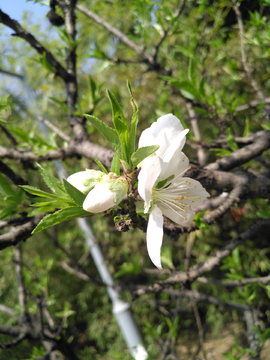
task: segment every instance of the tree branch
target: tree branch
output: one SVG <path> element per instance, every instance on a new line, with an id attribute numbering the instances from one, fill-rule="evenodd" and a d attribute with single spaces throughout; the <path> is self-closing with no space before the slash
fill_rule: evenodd
<path id="1" fill-rule="evenodd" d="M 13 36 L 17 36 L 22 38 L 28 42 L 38 53 L 43 54 L 45 51 L 47 60 L 56 70 L 58 75 L 65 81 L 69 80 L 69 75 L 65 68 L 61 65 L 45 47 L 39 43 L 33 35 L 25 30 L 17 21 L 12 19 L 5 13 L 0 10 L 0 22 L 9 27 L 15 31 L 15 35 L 14 33 Z"/>
<path id="2" fill-rule="evenodd" d="M 37 225 L 41 219 L 45 216 L 45 213 L 41 213 L 30 218 L 28 222 L 15 228 L 14 228 L 9 232 L 0 236 L 0 250 L 2 250 L 10 246 L 14 246 L 19 243 L 19 242 L 24 241 L 30 237 L 33 230 Z"/>
<path id="3" fill-rule="evenodd" d="M 79 4 L 78 5 L 77 3 L 76 8 L 94 21 L 102 26 L 108 31 L 115 36 L 124 44 L 135 51 L 139 56 L 143 58 L 146 62 L 152 64 L 153 60 L 152 56 L 151 56 L 147 54 L 137 45 L 132 41 L 124 34 L 120 31 L 98 16 L 98 15 Z"/>

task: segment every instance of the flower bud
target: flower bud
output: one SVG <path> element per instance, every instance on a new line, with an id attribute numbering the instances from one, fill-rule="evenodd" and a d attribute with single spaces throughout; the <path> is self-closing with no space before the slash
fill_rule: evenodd
<path id="1" fill-rule="evenodd" d="M 107 175 L 100 171 L 86 169 L 85 171 L 81 171 L 73 174 L 67 178 L 67 181 L 76 188 L 85 194 L 87 194 L 98 184 L 102 181 L 107 180 L 109 179 L 108 175 Z"/>
<path id="2" fill-rule="evenodd" d="M 124 197 L 128 190 L 128 185 L 127 180 L 123 177 L 118 177 L 120 178 L 110 180 L 105 182 L 101 182 L 95 186 L 93 190 L 90 191 L 88 195 L 87 195 L 83 204 L 83 210 L 93 213 L 98 213 L 103 212 L 119 204 Z"/>

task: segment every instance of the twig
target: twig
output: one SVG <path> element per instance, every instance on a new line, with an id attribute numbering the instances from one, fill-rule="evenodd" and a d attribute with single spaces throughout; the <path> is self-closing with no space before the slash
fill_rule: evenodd
<path id="1" fill-rule="evenodd" d="M 0 311 L 1 311 L 11 316 L 15 316 L 15 311 L 11 308 L 9 308 L 9 307 L 2 304 L 0 304 Z"/>
<path id="2" fill-rule="evenodd" d="M 195 138 L 197 142 L 201 142 L 201 137 L 196 114 L 192 106 L 191 102 L 186 100 L 186 104 L 189 115 L 191 119 L 191 123 Z M 197 152 L 198 158 L 198 160 L 201 166 L 204 166 L 206 161 L 206 157 L 207 157 L 202 147 L 203 146 L 198 146 Z"/>
<path id="3" fill-rule="evenodd" d="M 5 349 L 6 349 L 16 346 L 23 341 L 26 337 L 27 336 L 23 333 L 21 333 L 17 338 L 9 342 L 5 343 L 0 343 L 0 348 Z"/>
<path id="4" fill-rule="evenodd" d="M 160 47 L 163 41 L 165 40 L 171 29 L 172 25 L 171 26 L 164 30 L 163 34 L 161 35 L 154 46 L 154 50 L 152 54 L 153 60 L 154 58 L 156 62 L 156 60 L 158 53 Z M 184 7 L 185 1 L 186 0 L 181 0 L 174 18 L 174 21 L 179 17 Z"/>
<path id="5" fill-rule="evenodd" d="M 133 293 L 134 298 L 142 295 L 148 293 L 156 293 L 162 290 L 167 291 L 166 286 L 178 283 L 193 282 L 199 277 L 206 273 L 210 272 L 215 266 L 219 265 L 222 260 L 228 256 L 236 247 L 240 245 L 247 240 L 253 238 L 258 235 L 262 233 L 267 233 L 270 229 L 270 219 L 260 221 L 234 239 L 229 242 L 226 246 L 219 250 L 206 260 L 191 267 L 188 273 L 179 272 L 165 280 L 156 283 L 149 286 L 141 287 Z"/>
<path id="6" fill-rule="evenodd" d="M 138 55 L 151 64 L 153 63 L 153 58 L 149 55 L 144 52 L 141 48 L 132 41 L 124 34 L 120 31 L 98 16 L 98 15 L 79 4 L 78 5 L 77 3 L 76 8 L 90 18 L 102 26 L 111 33 L 116 36 L 119 40 L 130 48 L 134 50 Z"/>
<path id="7" fill-rule="evenodd" d="M 266 277 L 250 278 L 239 280 L 235 280 L 231 281 L 225 280 L 220 280 L 202 277 L 199 277 L 195 280 L 201 283 L 208 284 L 223 285 L 221 286 L 236 287 L 243 286 L 247 284 L 256 283 L 261 283 L 266 284 L 270 282 L 270 276 L 264 276 Z"/>
<path id="8" fill-rule="evenodd" d="M 254 90 L 257 94 L 260 99 L 264 102 L 265 98 L 263 93 L 259 88 L 257 83 L 253 77 L 248 65 L 246 53 L 245 49 L 245 45 L 244 28 L 241 13 L 239 9 L 239 7 L 236 1 L 237 0 L 232 0 L 234 10 L 237 18 L 240 34 L 241 49 L 242 63 L 245 71 L 252 86 Z"/>
<path id="9" fill-rule="evenodd" d="M 68 142 L 72 141 L 71 140 L 71 138 L 63 132 L 52 123 L 49 120 L 45 119 L 41 116 L 37 116 L 37 119 L 41 122 L 43 123 L 49 128 L 57 135 L 64 140 Z"/>
<path id="10" fill-rule="evenodd" d="M 192 308 L 193 308 L 194 315 L 195 317 L 198 330 L 199 337 L 200 347 L 202 351 L 204 360 L 207 360 L 207 357 L 205 352 L 204 343 L 204 337 L 202 325 L 201 320 L 198 309 L 196 304 L 193 304 Z"/>
<path id="11" fill-rule="evenodd" d="M 236 107 L 235 110 L 237 112 L 243 111 L 251 107 L 254 107 L 263 103 L 270 103 L 270 98 L 268 97 L 269 98 L 265 98 L 262 100 L 263 99 L 259 100 L 254 100 L 249 102 L 249 103 L 242 105 Z"/>
<path id="12" fill-rule="evenodd" d="M 20 243 L 16 245 L 14 249 L 15 257 L 15 263 L 16 263 L 15 267 L 18 285 L 18 297 L 20 309 L 20 314 L 23 318 L 25 314 L 25 291 L 22 273 L 22 260 L 21 249 L 21 245 Z"/>

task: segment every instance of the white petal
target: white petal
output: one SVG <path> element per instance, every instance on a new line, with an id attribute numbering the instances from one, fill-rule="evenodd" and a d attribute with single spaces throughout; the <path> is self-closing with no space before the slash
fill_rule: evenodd
<path id="1" fill-rule="evenodd" d="M 139 148 L 145 146 L 156 145 L 160 145 L 160 148 L 156 152 L 157 156 L 163 157 L 167 149 L 171 144 L 184 129 L 179 119 L 175 116 L 171 114 L 168 114 L 161 117 L 148 128 L 142 132 L 141 136 L 139 140 Z"/>
<path id="2" fill-rule="evenodd" d="M 146 159 L 145 160 L 138 177 L 138 191 L 140 195 L 145 202 L 145 213 L 147 213 L 150 207 L 151 195 L 153 187 L 161 171 L 161 166 L 162 160 L 157 156 L 151 156 Z"/>
<path id="3" fill-rule="evenodd" d="M 82 171 L 75 173 L 68 177 L 67 180 L 68 182 L 82 192 L 88 188 L 83 185 L 83 182 L 86 180 L 90 177 L 87 171 Z"/>
<path id="4" fill-rule="evenodd" d="M 146 239 L 147 243 L 147 248 L 149 255 L 150 258 L 153 263 L 158 269 L 162 269 L 161 261 L 161 257 L 160 253 L 162 244 L 163 236 L 163 220 L 162 211 L 155 205 L 154 205 L 152 210 L 150 213 L 148 223 Z"/>
<path id="5" fill-rule="evenodd" d="M 179 133 L 178 135 L 172 142 L 166 151 L 163 157 L 163 161 L 165 162 L 169 162 L 175 154 L 176 152 L 180 152 L 185 144 L 186 136 L 186 135 L 189 131 L 189 129 L 186 129 Z"/>
<path id="6" fill-rule="evenodd" d="M 115 193 L 109 190 L 108 185 L 108 183 L 101 183 L 97 185 L 96 185 L 94 189 L 90 191 L 88 195 L 86 197 L 83 204 L 83 209 L 86 211 L 93 213 L 98 213 L 103 212 L 115 206 Z"/>
<path id="7" fill-rule="evenodd" d="M 173 174 L 175 175 L 175 180 L 178 176 L 177 182 L 178 181 L 182 180 L 178 178 L 182 175 L 183 175 L 188 168 L 189 164 L 189 160 L 186 155 L 182 152 L 177 152 L 171 159 L 168 163 L 163 163 L 162 169 L 161 173 L 159 177 L 159 181 L 163 180 L 167 178 Z"/>
<path id="8" fill-rule="evenodd" d="M 159 204 L 158 206 L 159 206 L 165 216 L 176 223 L 183 226 L 187 226 L 192 222 L 195 215 L 195 212 L 190 209 L 191 208 L 186 208 L 186 214 L 185 212 L 180 210 L 180 207 L 178 212 L 176 212 L 163 204 Z"/>

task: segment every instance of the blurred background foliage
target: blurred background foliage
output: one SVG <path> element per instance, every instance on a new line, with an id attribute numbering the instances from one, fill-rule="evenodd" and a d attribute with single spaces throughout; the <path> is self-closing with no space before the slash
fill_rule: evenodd
<path id="1" fill-rule="evenodd" d="M 157 54 L 160 68 L 151 68 L 132 50 L 98 24 L 77 10 L 77 66 L 78 92 L 77 114 L 90 113 L 103 120 L 108 126 L 112 124 L 110 106 L 104 90 L 108 87 L 122 105 L 127 118 L 131 118 L 132 110 L 125 80 L 130 82 L 139 111 L 138 135 L 161 115 L 172 112 L 181 119 L 185 127 L 191 128 L 185 99 L 191 100 L 198 118 L 202 141 L 209 144 L 219 137 L 227 138 L 223 145 L 207 153 L 209 163 L 236 150 L 238 146 L 233 140 L 235 136 L 245 136 L 263 129 L 270 130 L 270 124 L 263 114 L 264 106 L 259 103 L 242 111 L 236 108 L 254 100 L 254 92 L 243 68 L 238 23 L 230 0 L 202 0 L 186 1 L 180 16 L 175 17 L 179 5 L 178 1 L 127 0 L 99 1 L 81 1 L 79 3 L 94 12 L 126 35 L 149 54 L 155 49 L 155 45 L 162 35 L 166 34 Z M 27 312 L 37 314 L 36 296 L 45 296 L 50 314 L 55 320 L 63 323 L 65 335 L 80 359 L 131 359 L 112 312 L 112 308 L 105 287 L 78 279 L 64 270 L 61 264 L 74 258 L 91 278 L 99 278 L 84 239 L 74 220 L 34 235 L 22 244 L 23 262 L 23 276 L 27 290 Z M 160 293 L 144 295 L 133 301 L 131 292 L 125 291 L 121 296 L 130 302 L 137 323 L 142 332 L 151 359 L 159 359 L 170 332 L 177 359 L 243 359 L 249 346 L 244 334 L 243 314 L 232 309 L 202 302 L 192 307 L 183 299 L 179 305 L 174 295 Z M 23 72 L 35 95 L 34 107 L 30 108 L 31 100 L 20 80 L 1 73 L 1 104 L 9 104 L 1 113 L 1 146 L 16 146 L 39 155 L 65 145 L 65 141 L 49 130 L 49 137 L 41 132 L 36 119 L 36 115 L 44 115 L 68 135 L 73 136 L 67 117 L 65 88 L 61 79 L 57 77 L 47 60 L 19 38 L 10 36 L 0 25 L 0 68 L 14 73 Z M 162 252 L 164 268 L 185 271 L 186 247 L 191 246 L 190 266 L 205 260 L 229 241 L 254 224 L 258 218 L 269 218 L 269 203 L 264 199 L 246 199 L 233 206 L 229 212 L 211 226 L 203 226 L 197 231 L 172 238 L 165 235 Z M 145 270 L 153 267 L 148 257 L 144 233 L 133 229 L 126 233 L 117 232 L 111 217 L 92 216 L 89 220 L 115 280 L 123 285 L 150 284 L 156 279 L 155 273 L 149 274 Z M 267 97 L 270 91 L 270 47 L 270 2 L 266 0 L 244 0 L 239 2 L 245 29 L 244 35 L 248 64 L 259 87 Z M 218 280 L 238 280 L 269 275 L 270 269 L 269 251 L 269 238 L 261 236 L 255 242 L 250 240 L 237 248 L 222 262 L 222 266 L 211 271 L 209 277 Z M 261 311 L 257 330 L 261 336 L 261 345 L 268 339 L 266 331 L 270 326 L 269 298 L 270 284 L 256 283 L 239 286 L 228 286 L 193 282 L 190 289 L 218 298 L 224 302 L 230 301 L 250 305 Z M 47 19 L 40 22 L 34 21 L 31 13 L 23 13 L 21 24 L 38 39 L 64 66 L 67 43 L 64 27 L 53 27 Z M 13 248 L 8 248 L 0 252 L 0 302 L 19 312 Z M 1 220 L 29 211 L 29 198 L 5 177 L 7 184 L 0 187 L 0 200 Z M 15 348 L 0 351 L 0 360 L 34 359 L 45 353 L 41 343 L 24 341 Z M 6 159 L 6 163 L 32 185 L 48 191 L 36 169 L 24 167 L 14 160 Z M 88 168 L 96 168 L 95 162 L 83 158 L 71 158 L 63 161 L 68 174 Z M 92 142 L 108 147 L 107 143 L 92 125 L 86 124 Z M 188 142 L 184 149 L 191 160 L 197 161 L 197 152 L 189 143 L 195 139 L 192 128 L 187 136 Z M 197 312 L 207 345 L 202 352 L 198 334 Z M 262 163 L 256 158 L 243 166 L 261 172 Z M 13 325 L 14 319 L 0 311 L 0 324 Z M 53 164 L 49 161 L 41 164 L 50 172 L 56 176 Z M 180 310 L 175 322 L 171 314 L 176 307 Z M 0 342 L 10 341 L 10 337 L 1 334 Z M 224 340 L 224 347 L 216 348 L 219 339 Z M 3 128 L 7 128 L 13 139 L 7 137 Z"/>

